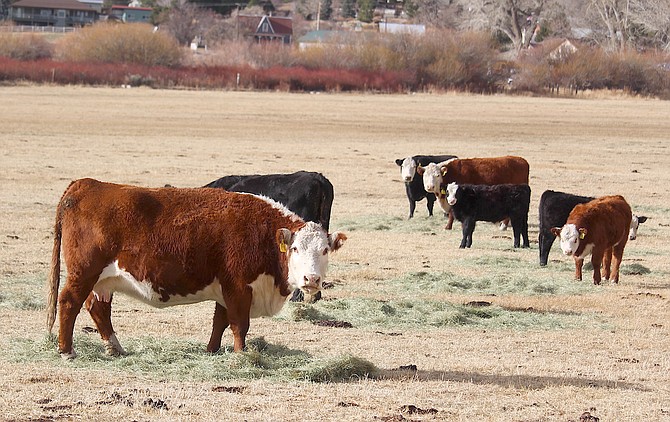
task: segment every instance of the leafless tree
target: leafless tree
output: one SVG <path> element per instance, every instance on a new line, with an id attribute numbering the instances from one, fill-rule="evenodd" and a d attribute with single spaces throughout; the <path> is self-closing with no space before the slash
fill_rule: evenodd
<path id="1" fill-rule="evenodd" d="M 534 32 L 538 29 L 538 25 L 546 6 L 552 0 L 457 0 L 462 10 L 462 29 L 500 31 L 510 39 L 517 51 L 528 47 L 532 39 Z"/>
<path id="2" fill-rule="evenodd" d="M 217 26 L 221 23 L 221 19 L 217 16 L 215 12 L 205 8 L 201 8 L 196 5 L 185 0 L 176 0 L 167 11 L 165 19 L 161 24 L 161 28 L 172 34 L 178 41 L 181 45 L 188 45 L 197 36 L 207 40 L 208 34 L 213 32 Z"/>
<path id="3" fill-rule="evenodd" d="M 625 49 L 629 43 L 630 35 L 630 12 L 631 0 L 589 0 L 588 11 L 597 18 L 593 21 L 596 37 L 598 40 L 599 29 L 604 29 L 605 38 L 604 40 L 605 48 L 613 51 Z"/>
<path id="4" fill-rule="evenodd" d="M 655 39 L 658 44 L 667 51 L 670 51 L 670 1 L 666 0 L 631 0 L 630 12 L 635 22 L 645 28 Z"/>

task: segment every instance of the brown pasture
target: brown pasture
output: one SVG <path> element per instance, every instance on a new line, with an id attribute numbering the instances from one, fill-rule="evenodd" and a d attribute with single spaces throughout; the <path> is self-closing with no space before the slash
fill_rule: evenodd
<path id="1" fill-rule="evenodd" d="M 378 378 L 326 383 L 266 379 L 213 382 L 163 380 L 122 371 L 86 370 L 61 361 L 16 362 L 12 357 L 12 342 L 21 337 L 39 342 L 45 335 L 45 312 L 0 305 L 0 420 L 245 420 L 254 421 L 331 420 L 578 421 L 585 411 L 605 421 L 657 421 L 670 419 L 670 102 L 629 98 L 542 98 L 460 95 L 418 95 L 303 94 L 27 86 L 0 88 L 0 293 L 23 294 L 20 280 L 46 276 L 50 259 L 55 206 L 70 180 L 83 177 L 146 186 L 200 186 L 226 174 L 290 172 L 302 169 L 323 172 L 336 187 L 331 228 L 360 219 L 406 217 L 409 208 L 394 159 L 415 154 L 455 154 L 464 158 L 516 154 L 529 160 L 531 191 L 531 250 L 512 251 L 510 236 L 485 223 L 478 225 L 471 250 L 459 250 L 460 229 L 422 234 L 361 228 L 347 233 L 349 240 L 332 258 L 329 278 L 337 283 L 323 296 L 345 298 L 361 296 L 386 300 L 377 290 L 389 280 L 414 271 L 450 271 L 463 277 L 500 271 L 496 265 L 476 265 L 477 256 L 519 260 L 531 274 L 551 279 L 572 278 L 572 270 L 554 244 L 547 268 L 538 267 L 537 208 L 540 195 L 546 188 L 588 195 L 621 194 L 648 219 L 624 253 L 624 265 L 635 263 L 650 270 L 648 274 L 622 275 L 619 286 L 608 283 L 583 295 L 497 295 L 441 294 L 428 299 L 455 302 L 488 301 L 510 309 L 583 315 L 601 322 L 563 329 L 397 328 L 386 333 L 360 326 L 348 329 L 272 319 L 253 320 L 249 336 L 325 357 L 349 354 L 368 360 L 386 373 Z M 121 343 L 130 337 L 183 338 L 207 344 L 214 305 L 210 303 L 158 310 L 116 295 L 113 317 Z M 108 400 L 113 392 L 117 398 L 138 395 L 152 398 L 153 406 L 130 406 L 121 399 Z M 75 339 L 92 322 L 83 311 L 76 324 Z M 419 224 L 428 218 L 424 201 L 414 214 Z M 418 371 L 392 371 L 405 365 L 416 365 Z M 230 332 L 225 333 L 224 344 L 232 344 Z"/>

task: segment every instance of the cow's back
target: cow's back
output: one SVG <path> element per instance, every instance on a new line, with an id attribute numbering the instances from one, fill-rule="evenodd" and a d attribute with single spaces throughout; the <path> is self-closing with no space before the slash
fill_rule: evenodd
<path id="1" fill-rule="evenodd" d="M 595 242 L 598 243 L 604 242 L 606 247 L 612 246 L 626 239 L 628 235 L 632 218 L 632 212 L 630 206 L 621 195 L 613 195 L 598 198 L 586 203 L 576 205 L 573 209 L 568 218 L 566 224 L 573 224 L 579 228 L 587 228 L 587 233 L 585 239 L 585 243 Z"/>
<path id="2" fill-rule="evenodd" d="M 181 295 L 193 293 L 211 282 L 215 276 L 224 279 L 248 278 L 250 283 L 259 274 L 271 274 L 280 279 L 282 275 L 278 273 L 279 254 L 275 242 L 276 231 L 281 227 L 294 228 L 303 224 L 298 217 L 254 196 L 232 193 L 221 189 L 205 188 L 184 189 L 170 188 L 147 189 L 83 179 L 73 183 L 62 199 L 63 209 L 61 217 L 64 258 L 70 271 L 82 269 L 98 270 L 114 261 L 130 272 L 139 280 L 148 280 L 156 284 L 155 291 L 163 289 Z"/>
<path id="3" fill-rule="evenodd" d="M 330 181 L 320 173 L 303 171 L 289 174 L 249 175 L 227 189 L 233 192 L 246 192 L 268 197 L 284 205 L 305 220 L 319 223 L 328 231 L 334 192 L 333 186 Z"/>
<path id="4" fill-rule="evenodd" d="M 508 184 L 529 184 L 529 165 L 527 161 L 521 157 L 511 156 L 503 157 L 458 159 L 452 161 L 447 164 L 447 172 L 444 177 L 443 184 L 454 182 L 461 184 L 481 184 L 485 185 Z"/>

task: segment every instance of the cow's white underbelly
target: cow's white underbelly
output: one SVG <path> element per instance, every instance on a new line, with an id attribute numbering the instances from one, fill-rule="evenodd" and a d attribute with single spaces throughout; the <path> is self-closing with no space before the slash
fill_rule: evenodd
<path id="1" fill-rule="evenodd" d="M 594 247 L 594 243 L 590 243 L 586 245 L 581 255 L 577 256 L 579 257 L 577 258 L 584 259 L 591 254 Z"/>
<path id="2" fill-rule="evenodd" d="M 186 295 L 172 294 L 164 295 L 154 290 L 150 282 L 145 280 L 141 281 L 136 279 L 133 275 L 118 265 L 118 260 L 104 268 L 94 287 L 93 292 L 98 301 L 109 302 L 113 293 L 122 293 L 154 307 L 162 308 L 171 306 L 196 303 L 204 301 L 214 301 L 226 307 L 223 297 L 221 287 L 218 279 L 214 278 L 211 283 L 195 293 Z M 281 309 L 288 298 L 281 295 L 278 287 L 274 286 L 274 277 L 262 273 L 250 286 L 253 292 L 250 313 L 251 318 L 276 315 Z"/>
<path id="3" fill-rule="evenodd" d="M 285 303 L 288 296 L 282 296 L 278 287 L 274 286 L 274 277 L 266 274 L 261 275 L 250 285 L 253 291 L 250 315 L 251 318 L 276 315 L 281 309 Z"/>

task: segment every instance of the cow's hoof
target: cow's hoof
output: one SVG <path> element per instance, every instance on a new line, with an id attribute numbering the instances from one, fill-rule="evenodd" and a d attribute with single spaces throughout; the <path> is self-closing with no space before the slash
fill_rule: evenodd
<path id="1" fill-rule="evenodd" d="M 60 357 L 64 360 L 71 360 L 75 359 L 77 355 L 76 354 L 74 350 L 72 348 L 70 352 L 60 352 Z"/>

